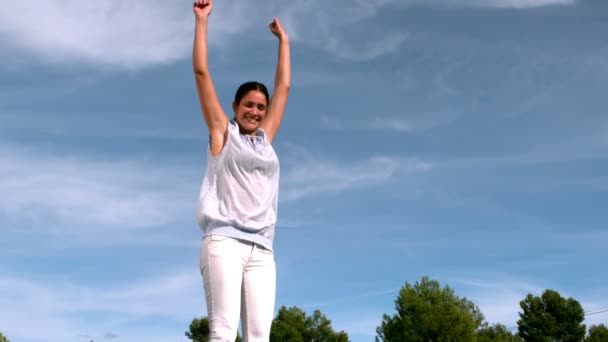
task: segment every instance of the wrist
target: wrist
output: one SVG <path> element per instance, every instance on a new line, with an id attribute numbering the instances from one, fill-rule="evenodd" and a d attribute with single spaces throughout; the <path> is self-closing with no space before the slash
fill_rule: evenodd
<path id="1" fill-rule="evenodd" d="M 208 20 L 208 16 L 196 16 L 196 18 L 195 20 L 197 24 L 207 24 Z"/>

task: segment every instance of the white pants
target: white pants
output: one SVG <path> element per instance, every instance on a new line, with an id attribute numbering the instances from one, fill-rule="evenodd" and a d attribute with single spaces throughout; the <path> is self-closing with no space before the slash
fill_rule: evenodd
<path id="1" fill-rule="evenodd" d="M 234 342 L 236 338 L 240 316 L 242 322 L 243 342 L 268 342 L 274 312 L 276 279 L 276 269 L 273 253 L 252 243 L 216 235 L 208 235 L 203 240 L 200 261 L 200 267 L 205 289 L 208 316 L 210 328 L 210 341 Z"/>

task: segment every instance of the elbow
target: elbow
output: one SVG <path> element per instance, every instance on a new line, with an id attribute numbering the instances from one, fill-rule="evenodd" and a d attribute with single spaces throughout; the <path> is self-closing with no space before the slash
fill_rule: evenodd
<path id="1" fill-rule="evenodd" d="M 275 90 L 277 90 L 279 89 L 283 91 L 288 93 L 290 89 L 290 82 L 281 82 L 275 86 Z"/>
<path id="2" fill-rule="evenodd" d="M 194 66 L 193 71 L 194 73 L 196 78 L 207 78 L 209 75 L 209 71 L 204 68 L 196 66 Z"/>

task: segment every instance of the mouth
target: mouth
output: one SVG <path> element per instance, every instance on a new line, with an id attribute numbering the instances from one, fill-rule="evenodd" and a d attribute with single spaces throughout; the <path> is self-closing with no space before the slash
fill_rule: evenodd
<path id="1" fill-rule="evenodd" d="M 259 121 L 256 116 L 251 116 L 245 115 L 247 116 L 244 116 L 245 121 L 249 122 L 251 124 L 257 124 Z"/>

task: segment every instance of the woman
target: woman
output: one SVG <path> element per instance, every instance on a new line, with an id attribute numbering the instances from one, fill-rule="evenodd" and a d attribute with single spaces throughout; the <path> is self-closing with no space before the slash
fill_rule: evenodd
<path id="1" fill-rule="evenodd" d="M 273 243 L 278 201 L 279 162 L 271 144 L 278 131 L 288 97 L 290 82 L 290 56 L 288 36 L 276 17 L 269 26 L 271 31 L 279 40 L 278 58 L 273 95 L 269 97 L 266 87 L 259 82 L 246 82 L 238 88 L 233 104 L 234 119 L 229 121 L 221 107 L 214 88 L 208 68 L 207 43 L 207 22 L 213 6 L 212 0 L 199 0 L 194 3 L 196 22 L 193 55 L 193 64 L 199 98 L 204 118 L 209 130 L 209 146 L 207 168 L 200 195 L 198 221 L 205 234 L 201 251 L 201 271 L 204 283 L 210 328 L 210 341 L 234 341 L 237 334 L 240 313 L 244 341 L 268 341 L 274 312 L 276 272 L 273 251 Z"/>

